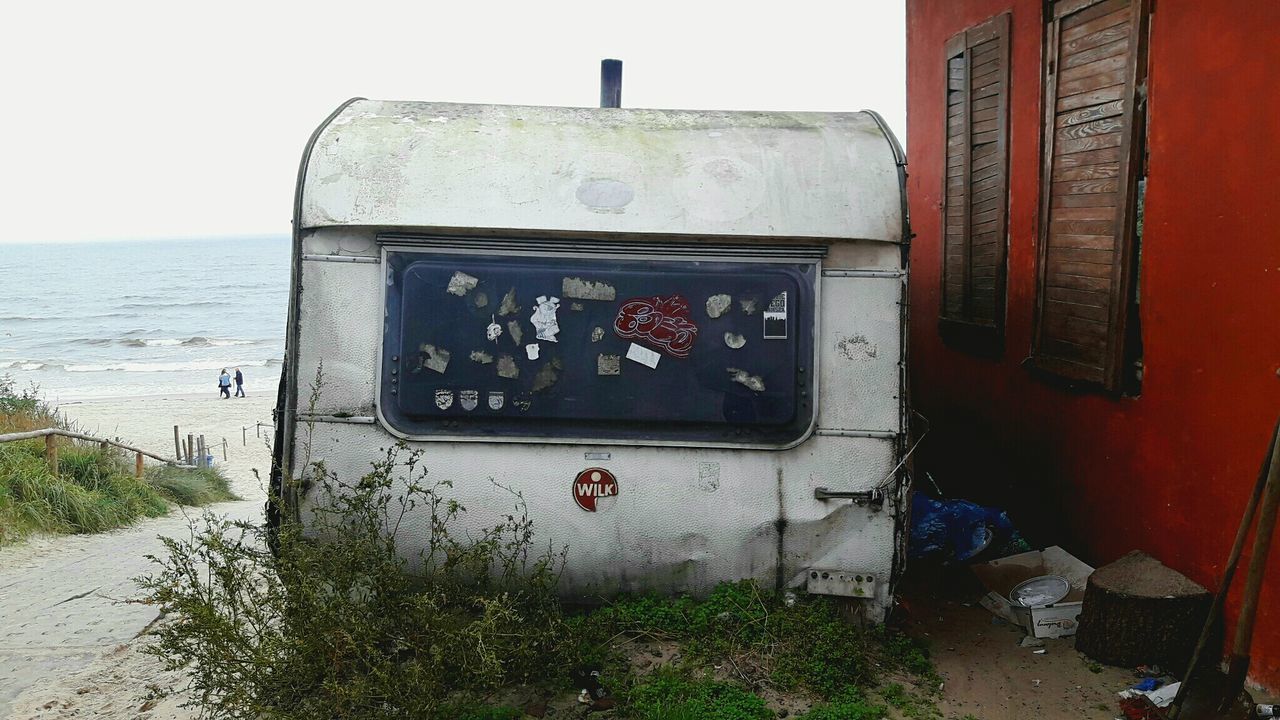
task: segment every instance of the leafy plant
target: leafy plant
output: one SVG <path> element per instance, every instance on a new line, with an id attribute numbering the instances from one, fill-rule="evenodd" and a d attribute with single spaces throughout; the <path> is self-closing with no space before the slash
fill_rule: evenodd
<path id="1" fill-rule="evenodd" d="M 563 554 L 533 551 L 533 531 L 522 497 L 511 491 L 512 511 L 474 537 L 460 537 L 457 529 L 466 509 L 448 496 L 449 480 L 428 481 L 417 452 L 391 447 L 366 475 L 353 482 L 341 480 L 316 463 L 310 475 L 316 497 L 305 532 L 295 523 L 279 529 L 277 553 L 268 550 L 265 528 L 206 515 L 186 540 L 165 539 L 167 556 L 154 559 L 158 572 L 140 580 L 151 602 L 175 613 L 177 621 L 162 628 L 153 650 L 169 668 L 188 667 L 197 704 L 206 715 L 233 718 L 313 718 L 460 717 L 456 703 L 517 682 L 539 682 L 564 647 L 564 625 L 554 592 Z M 427 534 L 423 551 L 408 557 L 398 543 L 409 519 Z"/>

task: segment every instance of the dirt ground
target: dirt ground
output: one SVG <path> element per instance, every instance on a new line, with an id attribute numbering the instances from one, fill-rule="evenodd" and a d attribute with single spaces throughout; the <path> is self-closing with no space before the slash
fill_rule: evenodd
<path id="1" fill-rule="evenodd" d="M 967 714 L 982 720 L 1111 720 L 1119 715 L 1116 693 L 1138 681 L 1129 670 L 1095 665 L 1075 650 L 1073 638 L 1047 639 L 1043 648 L 1020 647 L 1024 634 L 1021 629 L 1000 621 L 974 601 L 970 603 L 932 598 L 902 600 L 908 615 L 906 630 L 913 636 L 928 640 L 935 665 L 944 682 L 939 706 L 945 718 L 963 718 Z"/>

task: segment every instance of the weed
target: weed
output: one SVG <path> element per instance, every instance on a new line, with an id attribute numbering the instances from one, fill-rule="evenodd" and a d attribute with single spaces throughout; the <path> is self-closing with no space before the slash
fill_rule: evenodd
<path id="1" fill-rule="evenodd" d="M 849 690 L 830 702 L 818 704 L 807 712 L 797 716 L 797 720 L 880 720 L 888 716 L 888 710 L 884 705 L 869 701 L 861 691 L 855 690 Z"/>
<path id="2" fill-rule="evenodd" d="M 458 538 L 455 531 L 466 509 L 448 497 L 449 481 L 427 482 L 418 454 L 398 446 L 387 450 L 368 475 L 348 483 L 315 464 L 310 477 L 320 500 L 312 510 L 306 534 L 293 522 L 279 529 L 277 552 L 268 551 L 265 527 L 206 516 L 187 540 L 164 539 L 168 556 L 154 559 L 158 572 L 139 581 L 154 603 L 176 613 L 178 620 L 160 629 L 158 645 L 148 649 L 170 668 L 189 667 L 196 702 L 207 715 L 232 718 L 464 718 L 456 703 L 514 683 L 541 683 L 548 667 L 563 667 L 564 625 L 554 591 L 563 555 L 533 552 L 533 532 L 522 497 L 512 491 L 512 512 L 474 537 Z M 407 559 L 396 546 L 402 522 L 411 517 L 427 530 L 426 548 Z M 500 718 L 505 710 L 472 709 L 470 718 Z"/>
<path id="3" fill-rule="evenodd" d="M 708 679 L 696 679 L 675 669 L 665 668 L 655 672 L 630 691 L 626 699 L 629 716 L 638 720 L 767 720 L 774 717 L 762 699 L 737 685 Z"/>

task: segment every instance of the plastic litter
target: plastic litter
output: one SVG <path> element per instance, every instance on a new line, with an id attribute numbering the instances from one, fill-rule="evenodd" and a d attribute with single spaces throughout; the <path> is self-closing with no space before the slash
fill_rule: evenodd
<path id="1" fill-rule="evenodd" d="M 1004 511 L 979 505 L 965 500 L 938 500 L 918 491 L 913 494 L 912 507 L 912 524 L 909 541 L 909 558 L 916 559 L 930 557 L 947 562 L 965 562 L 974 558 L 989 548 L 1000 549 L 1001 555 L 1027 550 L 1026 544 L 1017 533 L 1011 520 Z"/>

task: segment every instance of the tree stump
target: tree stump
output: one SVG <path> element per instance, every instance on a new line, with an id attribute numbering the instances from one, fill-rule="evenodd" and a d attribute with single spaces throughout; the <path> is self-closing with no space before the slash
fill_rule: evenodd
<path id="1" fill-rule="evenodd" d="M 1102 663 L 1130 668 L 1144 664 L 1156 664 L 1179 676 L 1185 671 L 1206 616 L 1212 604 L 1212 596 L 1206 589 L 1143 552 L 1133 551 L 1114 562 L 1095 571 L 1088 579 L 1076 639 L 1076 649 Z"/>

